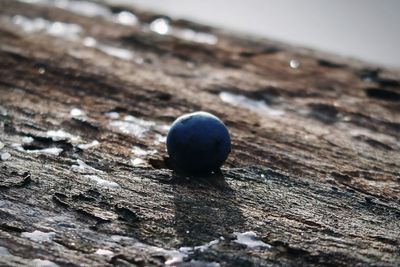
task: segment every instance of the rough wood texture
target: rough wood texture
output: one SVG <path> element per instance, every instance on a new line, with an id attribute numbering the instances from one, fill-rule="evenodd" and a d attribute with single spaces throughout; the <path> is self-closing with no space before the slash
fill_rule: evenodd
<path id="1" fill-rule="evenodd" d="M 170 21 L 170 32 L 164 35 L 150 30 L 149 25 L 158 15 L 132 10 L 141 21 L 135 26 L 120 25 L 112 18 L 125 7 L 105 7 L 100 16 L 88 17 L 70 11 L 71 5 L 60 8 L 47 4 L 32 4 L 5 0 L 0 3 L 0 140 L 5 146 L 0 151 L 4 160 L 0 162 L 0 266 L 11 266 L 55 264 L 62 266 L 157 266 L 161 265 L 222 266 L 400 266 L 400 114 L 400 76 L 398 72 L 380 69 L 361 63 L 269 41 L 240 37 L 186 21 Z M 227 123 L 233 139 L 233 150 L 220 175 L 197 178 L 182 177 L 168 169 L 163 141 L 169 125 L 178 115 L 197 110 L 211 111 Z M 251 248 L 236 242 L 236 234 L 254 230 L 258 240 L 270 245 Z M 204 245 L 215 239 L 217 244 L 178 253 L 178 248 Z M 51 24 L 56 21 L 80 25 L 65 30 L 65 24 Z M 89 143 L 95 145 L 88 148 L 80 145 Z M 181 29 L 192 29 L 196 34 Z"/>

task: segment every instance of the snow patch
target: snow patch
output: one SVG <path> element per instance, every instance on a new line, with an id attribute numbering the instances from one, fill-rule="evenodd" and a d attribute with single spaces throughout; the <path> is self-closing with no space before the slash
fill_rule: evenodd
<path id="1" fill-rule="evenodd" d="M 99 43 L 98 44 L 97 40 L 92 37 L 84 37 L 83 42 L 84 46 L 96 48 L 105 53 L 111 56 L 119 58 L 128 61 L 133 59 L 135 54 L 131 51 L 126 49 L 108 45 Z"/>
<path id="2" fill-rule="evenodd" d="M 61 129 L 60 129 L 56 131 L 55 130 L 51 130 L 47 131 L 46 135 L 51 138 L 52 138 L 53 141 L 56 141 L 69 140 L 73 142 L 80 140 L 80 138 L 79 136 L 75 136 Z"/>
<path id="3" fill-rule="evenodd" d="M 112 242 L 118 242 L 116 243 L 123 241 L 133 241 L 135 240 L 131 237 L 118 235 L 112 235 L 110 238 Z"/>
<path id="4" fill-rule="evenodd" d="M 91 148 L 100 144 L 97 140 L 92 141 L 91 143 L 85 144 L 78 144 L 77 147 L 83 150 L 85 150 Z"/>
<path id="5" fill-rule="evenodd" d="M 203 251 L 207 250 L 213 246 L 219 244 L 220 241 L 225 239 L 221 236 L 220 238 L 215 240 L 211 241 L 207 244 L 199 246 L 195 246 L 194 249 L 195 250 L 200 250 L 201 252 L 205 252 Z"/>
<path id="6" fill-rule="evenodd" d="M 22 143 L 25 144 L 29 144 L 33 142 L 35 140 L 33 138 L 29 136 L 26 136 L 22 138 Z"/>
<path id="7" fill-rule="evenodd" d="M 53 262 L 48 260 L 47 260 L 36 259 L 32 260 L 32 266 L 35 267 L 59 267 L 59 265 L 57 265 L 57 264 Z"/>
<path id="8" fill-rule="evenodd" d="M 54 147 L 52 148 L 48 148 L 36 150 L 26 150 L 26 152 L 34 154 L 45 154 L 58 156 L 63 150 L 64 149 Z"/>
<path id="9" fill-rule="evenodd" d="M 53 240 L 51 239 L 55 237 L 55 232 L 44 232 L 36 230 L 32 232 L 23 232 L 21 233 L 21 237 L 27 238 L 35 242 L 40 242 L 38 243 L 46 242 L 50 242 Z"/>
<path id="10" fill-rule="evenodd" d="M 190 29 L 179 29 L 175 28 L 172 34 L 176 37 L 184 40 L 193 42 L 206 44 L 211 45 L 215 45 L 218 41 L 218 39 L 215 35 L 207 33 L 201 32 L 197 32 Z"/>
<path id="11" fill-rule="evenodd" d="M 189 263 L 190 266 L 193 267 L 220 267 L 220 264 L 216 262 L 209 262 L 197 260 L 193 260 L 193 258 Z"/>
<path id="12" fill-rule="evenodd" d="M 257 240 L 257 235 L 256 233 L 252 231 L 248 231 L 248 232 L 241 233 L 235 232 L 234 235 L 235 235 L 237 239 L 233 241 L 233 242 L 247 246 L 249 248 L 268 248 L 272 247 L 268 244 L 267 244 L 260 240 Z"/>
<path id="13" fill-rule="evenodd" d="M 74 118 L 86 118 L 86 113 L 82 110 L 78 108 L 73 108 L 70 112 L 70 116 Z"/>
<path id="14" fill-rule="evenodd" d="M 131 60 L 134 58 L 134 54 L 132 51 L 122 48 L 101 44 L 97 46 L 98 49 L 107 54 L 127 61 Z"/>
<path id="15" fill-rule="evenodd" d="M 118 112 L 109 112 L 104 114 L 111 119 L 118 119 L 120 116 Z"/>
<path id="16" fill-rule="evenodd" d="M 113 256 L 114 254 L 112 251 L 103 249 L 99 249 L 94 253 L 96 254 L 104 256 Z"/>
<path id="17" fill-rule="evenodd" d="M 75 161 L 79 164 L 77 165 L 72 165 L 71 167 L 73 171 L 80 173 L 105 173 L 102 171 L 97 169 L 90 166 L 81 160 L 79 159 L 78 159 Z"/>
<path id="18" fill-rule="evenodd" d="M 5 161 L 11 158 L 11 154 L 7 152 L 3 153 L 0 155 L 1 160 L 4 161 Z"/>
<path id="19" fill-rule="evenodd" d="M 142 166 L 146 166 L 147 165 L 145 160 L 144 160 L 140 158 L 134 158 L 136 159 L 131 159 L 131 164 L 134 166 L 138 167 Z"/>
<path id="20" fill-rule="evenodd" d="M 151 121 L 148 121 L 141 119 L 133 117 L 134 116 L 126 115 L 123 120 L 117 120 L 110 122 L 110 126 L 114 129 L 125 134 L 131 135 L 136 137 L 141 138 L 143 137 L 145 133 L 152 129 L 155 125 L 155 123 Z"/>
<path id="21" fill-rule="evenodd" d="M 2 106 L 0 106 L 0 115 L 3 116 L 7 116 L 8 114 L 7 110 Z"/>
<path id="22" fill-rule="evenodd" d="M 165 144 L 167 137 L 160 134 L 156 134 L 155 137 L 154 144 L 158 145 L 159 144 Z"/>
<path id="23" fill-rule="evenodd" d="M 232 105 L 242 107 L 259 113 L 265 115 L 273 117 L 282 116 L 284 113 L 284 111 L 271 108 L 262 100 L 254 100 L 247 97 L 243 95 L 231 93 L 229 92 L 221 92 L 219 95 L 220 99 L 224 102 Z"/>
<path id="24" fill-rule="evenodd" d="M 103 179 L 96 175 L 84 175 L 82 176 L 88 179 L 97 183 L 97 185 L 98 185 L 111 188 L 118 188 L 121 186 L 118 183 L 110 181 Z"/>
<path id="25" fill-rule="evenodd" d="M 131 150 L 131 151 L 134 155 L 139 157 L 142 156 L 146 156 L 150 154 L 154 154 L 158 151 L 156 150 L 145 150 L 138 146 L 134 146 Z"/>
<path id="26" fill-rule="evenodd" d="M 0 246 L 0 256 L 6 256 L 11 255 L 11 254 L 6 247 L 4 247 Z"/>
<path id="27" fill-rule="evenodd" d="M 157 253 L 161 253 L 168 256 L 168 258 L 166 262 L 165 263 L 166 266 L 173 266 L 179 263 L 183 262 L 184 258 L 188 255 L 177 250 L 168 250 L 154 246 L 149 245 L 139 242 L 134 243 L 135 248 L 140 248 L 148 251 Z"/>
<path id="28" fill-rule="evenodd" d="M 182 247 L 179 249 L 171 249 L 171 250 L 149 245 L 139 242 L 135 242 L 131 245 L 135 247 L 135 248 L 150 252 L 151 253 L 161 253 L 168 257 L 165 263 L 165 266 L 176 266 L 184 262 L 184 260 L 197 251 L 203 252 L 218 244 L 222 240 L 225 238 L 221 237 L 218 239 L 210 242 L 204 245 L 193 247 Z M 191 266 L 196 266 L 219 267 L 219 264 L 215 262 L 208 262 L 204 261 L 190 260 Z M 111 240 L 114 242 L 119 242 L 123 240 L 136 241 L 132 238 L 123 236 L 114 235 L 116 236 L 111 236 Z"/>
<path id="29" fill-rule="evenodd" d="M 63 149 L 55 147 L 40 149 L 30 150 L 26 150 L 20 145 L 22 144 L 13 144 L 12 147 L 21 152 L 23 152 L 33 154 L 45 154 L 58 156 L 63 150 Z"/>
<path id="30" fill-rule="evenodd" d="M 142 119 L 134 117 L 130 115 L 125 116 L 123 119 L 119 119 L 119 113 L 109 113 L 105 114 L 109 117 L 111 116 L 118 119 L 112 119 L 110 123 L 109 122 L 109 127 L 113 130 L 115 130 L 124 134 L 130 135 L 134 136 L 138 138 L 142 138 L 151 131 L 152 135 L 157 139 L 153 142 L 158 144 L 161 142 L 165 142 L 165 137 L 156 132 L 162 132 L 162 133 L 166 132 L 169 126 L 162 124 L 158 124 L 153 121 L 149 121 Z"/>

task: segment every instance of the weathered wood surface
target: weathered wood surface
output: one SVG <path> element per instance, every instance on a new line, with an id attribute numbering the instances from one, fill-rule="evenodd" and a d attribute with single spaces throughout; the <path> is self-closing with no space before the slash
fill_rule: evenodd
<path id="1" fill-rule="evenodd" d="M 394 71 L 378 70 L 371 66 L 265 40 L 251 40 L 185 21 L 171 21 L 173 32 L 163 35 L 150 30 L 148 25 L 158 16 L 132 9 L 139 19 L 137 26 L 125 26 L 112 21 L 112 15 L 125 9 L 120 7 L 104 8 L 102 16 L 88 17 L 64 8 L 6 0 L 0 3 L 0 140 L 5 145 L 0 152 L 4 159 L 0 164 L 0 266 L 21 266 L 41 263 L 36 259 L 47 260 L 61 266 L 146 266 L 171 265 L 225 266 L 400 266 L 400 260 L 400 85 L 400 74 Z M 163 141 L 169 124 L 180 114 L 197 110 L 211 111 L 227 123 L 233 139 L 233 151 L 219 176 L 194 179 L 177 175 L 167 167 Z M 249 248 L 235 242 L 235 232 L 241 233 L 253 230 L 269 247 Z M 219 243 L 204 249 L 191 249 L 180 262 L 171 263 L 172 255 L 181 247 L 204 245 L 221 237 Z M 50 24 L 56 21 L 80 25 L 81 31 L 58 34 L 62 24 Z M 181 28 L 204 33 L 203 38 L 183 40 Z M 80 144 L 88 144 L 96 140 L 100 143 L 84 150 Z M 60 155 L 51 155 L 46 148 L 59 148 Z M 121 48 L 117 57 L 109 54 L 112 47 Z M 115 183 L 96 184 L 96 177 Z M 72 111 L 73 107 L 84 111 L 87 116 Z M 46 19 L 40 26 L 35 18 Z M 190 31 L 184 38 L 194 38 Z M 107 250 L 103 256 L 98 249 Z"/>

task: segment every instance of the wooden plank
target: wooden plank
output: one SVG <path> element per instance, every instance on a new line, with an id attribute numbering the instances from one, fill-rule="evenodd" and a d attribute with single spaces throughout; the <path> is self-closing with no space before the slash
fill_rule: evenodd
<path id="1" fill-rule="evenodd" d="M 275 42 L 234 35 L 210 27 L 121 6 L 93 5 L 86 9 L 69 0 L 57 8 L 48 1 L 21 2 L 6 0 L 0 3 L 0 140 L 4 146 L 0 151 L 3 159 L 0 163 L 0 266 L 24 266 L 46 260 L 61 266 L 160 266 L 164 265 L 195 266 L 356 266 L 398 266 L 400 262 L 399 244 L 400 240 L 400 142 L 400 75 L 397 71 L 379 68 L 360 62 Z M 176 174 L 167 167 L 164 139 L 170 125 L 179 115 L 203 109 L 218 116 L 228 125 L 233 141 L 233 150 L 220 175 L 193 178 Z"/>

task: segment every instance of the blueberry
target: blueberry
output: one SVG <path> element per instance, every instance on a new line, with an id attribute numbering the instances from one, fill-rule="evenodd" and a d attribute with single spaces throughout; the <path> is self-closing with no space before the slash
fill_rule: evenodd
<path id="1" fill-rule="evenodd" d="M 172 167 L 177 171 L 193 174 L 208 174 L 219 169 L 227 158 L 231 150 L 231 141 L 229 133 L 222 121 L 212 114 L 205 112 L 196 112 L 181 116 L 173 123 L 168 133 L 166 144 Z"/>

